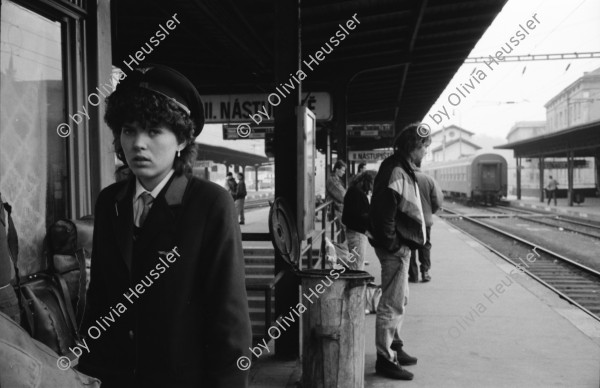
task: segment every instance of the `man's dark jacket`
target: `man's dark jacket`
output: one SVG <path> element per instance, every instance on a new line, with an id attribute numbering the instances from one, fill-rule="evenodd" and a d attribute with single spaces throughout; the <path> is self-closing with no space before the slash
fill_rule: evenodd
<path id="1" fill-rule="evenodd" d="M 368 234 L 371 245 L 377 248 L 384 249 L 391 253 L 398 251 L 404 244 L 412 249 L 422 248 L 426 241 L 425 223 L 420 196 L 413 167 L 405 158 L 398 154 L 394 154 L 383 161 L 375 178 L 369 217 L 369 229 Z"/>
<path id="2" fill-rule="evenodd" d="M 246 186 L 244 180 L 240 180 L 237 185 L 236 194 L 234 198 L 237 199 L 242 199 L 246 198 L 247 194 L 247 191 Z"/>
<path id="3" fill-rule="evenodd" d="M 86 337 L 90 352 L 85 351 L 81 361 L 81 370 L 104 381 L 102 387 L 246 387 L 248 375 L 235 365 L 240 356 L 249 356 L 251 332 L 245 287 L 244 265 L 240 231 L 232 199 L 226 190 L 211 182 L 180 176 L 172 179 L 156 198 L 135 243 L 133 239 L 134 230 L 132 198 L 135 186 L 133 179 L 111 185 L 100 193 L 96 204 L 91 276 L 86 309 L 81 334 L 88 335 L 90 326 L 107 328 L 100 333 L 93 329 L 91 333 L 96 339 Z M 129 289 L 144 280 L 144 291 L 136 298 Z M 180 255 L 172 264 L 164 259 L 175 246 Z M 126 311 L 117 316 L 119 303 L 126 307 Z M 157 270 L 161 260 L 164 271 Z M 130 295 L 131 303 L 124 294 Z"/>

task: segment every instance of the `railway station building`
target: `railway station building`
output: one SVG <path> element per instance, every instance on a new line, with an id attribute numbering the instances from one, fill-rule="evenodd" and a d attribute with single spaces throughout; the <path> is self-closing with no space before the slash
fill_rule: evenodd
<path id="1" fill-rule="evenodd" d="M 546 122 L 516 123 L 507 136 L 508 144 L 494 147 L 498 149 L 512 149 L 518 165 L 514 173 L 516 182 L 516 193 L 518 200 L 523 196 L 539 196 L 542 203 L 544 199 L 544 187 L 550 175 L 560 183 L 558 197 L 567 198 L 570 206 L 588 197 L 599 197 L 600 172 L 598 168 L 600 153 L 600 68 L 586 73 L 546 103 Z"/>

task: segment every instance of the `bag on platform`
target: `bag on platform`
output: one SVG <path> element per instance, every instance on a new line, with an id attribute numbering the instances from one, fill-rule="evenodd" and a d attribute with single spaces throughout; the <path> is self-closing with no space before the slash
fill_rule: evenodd
<path id="1" fill-rule="evenodd" d="M 18 268 L 18 237 L 11 215 L 11 207 L 0 200 L 0 262 L 1 269 L 0 278 L 5 283 L 8 277 L 9 284 L 0 284 L 0 309 L 18 323 L 33 337 L 46 345 L 59 354 L 64 355 L 69 352 L 69 347 L 75 346 L 78 338 L 77 321 L 74 308 L 77 307 L 79 318 L 83 313 L 85 298 L 85 259 L 82 251 L 76 251 L 77 233 L 75 225 L 70 221 L 64 220 L 58 221 L 49 228 L 46 243 L 47 248 L 46 267 L 44 271 L 26 276 L 20 276 Z M 14 290 L 10 282 L 14 272 Z M 65 278 L 72 284 L 70 292 Z M 73 296 L 77 297 L 76 304 L 72 304 Z M 11 276 L 4 275 L 10 271 Z M 5 233 L 5 225 L 9 227 Z"/>
<path id="2" fill-rule="evenodd" d="M 59 354 L 64 355 L 69 353 L 69 348 L 75 346 L 78 339 L 78 325 L 81 321 L 85 304 L 86 279 L 85 260 L 83 250 L 76 250 L 77 244 L 77 229 L 74 223 L 68 220 L 59 220 L 48 229 L 45 243 L 46 249 L 46 270 L 30 275 L 21 280 L 19 288 L 23 308 L 21 321 L 32 337 L 42 342 Z"/>

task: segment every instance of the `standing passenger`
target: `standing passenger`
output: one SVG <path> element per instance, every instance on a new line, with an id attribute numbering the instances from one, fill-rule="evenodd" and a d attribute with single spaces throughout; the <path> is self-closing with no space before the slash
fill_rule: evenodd
<path id="1" fill-rule="evenodd" d="M 226 180 L 225 187 L 231 195 L 234 200 L 237 192 L 237 184 L 231 172 L 226 173 Z"/>
<path id="2" fill-rule="evenodd" d="M 344 197 L 346 193 L 346 189 L 342 179 L 346 171 L 346 165 L 344 161 L 339 160 L 334 164 L 334 168 L 327 181 L 326 186 L 326 200 L 333 200 L 333 215 L 337 218 L 335 222 L 336 228 L 339 232 L 338 237 L 338 242 L 341 243 L 345 240 L 345 233 L 343 225 L 340 218 L 342 217 L 343 210 Z"/>
<path id="3" fill-rule="evenodd" d="M 557 189 L 559 184 L 557 180 L 553 179 L 553 178 L 550 174 L 549 178 L 549 182 L 546 187 L 548 202 L 547 204 L 550 205 L 551 199 L 554 198 L 554 205 L 557 206 Z"/>
<path id="4" fill-rule="evenodd" d="M 346 228 L 346 235 L 348 243 L 348 248 L 350 252 L 357 260 L 348 263 L 351 270 L 363 270 L 367 240 L 367 238 L 365 234 L 369 223 L 369 201 L 367 197 L 373 186 L 373 176 L 367 172 L 363 173 L 355 177 L 345 195 L 344 202 L 342 221 Z"/>
<path id="5" fill-rule="evenodd" d="M 421 248 L 411 251 L 409 275 L 409 282 L 418 282 L 418 278 L 417 251 L 420 264 L 421 277 L 423 282 L 429 282 L 431 278 L 429 271 L 431 267 L 430 252 L 431 249 L 430 236 L 431 227 L 433 223 L 432 214 L 435 214 L 441 206 L 443 198 L 443 194 L 433 177 L 422 172 L 416 167 L 415 173 L 420 194 L 421 202 L 424 214 L 426 226 L 426 244 Z"/>
<path id="6" fill-rule="evenodd" d="M 393 379 L 411 380 L 414 375 L 399 365 L 414 365 L 418 360 L 404 352 L 400 332 L 408 299 L 408 273 L 411 249 L 421 248 L 426 242 L 426 227 L 417 183 L 414 171 L 415 165 L 421 162 L 431 141 L 429 137 L 421 137 L 417 130 L 420 124 L 416 123 L 405 127 L 397 137 L 394 143 L 394 154 L 383 161 L 375 179 L 370 211 L 369 237 L 372 245 L 381 264 L 382 294 L 377 310 L 376 325 L 376 346 L 377 350 L 376 373 Z"/>
<path id="7" fill-rule="evenodd" d="M 248 373 L 239 369 L 235 360 L 249 356 L 251 332 L 244 278 L 244 265 L 240 231 L 232 198 L 224 189 L 213 183 L 182 174 L 194 155 L 194 140 L 203 128 L 204 120 L 202 103 L 199 94 L 189 80 L 179 73 L 165 66 L 155 65 L 132 71 L 107 99 L 105 119 L 114 136 L 115 151 L 119 159 L 131 169 L 131 177 L 102 190 L 96 202 L 95 213 L 91 275 L 82 329 L 87 344 L 79 364 L 84 373 L 100 378 L 104 387 L 247 387 Z"/>
<path id="8" fill-rule="evenodd" d="M 245 186 L 244 176 L 242 173 L 238 173 L 238 179 L 236 192 L 235 199 L 235 204 L 238 216 L 239 216 L 239 224 L 244 226 L 245 222 L 245 215 L 244 213 L 245 199 L 247 195 L 246 184 Z"/>

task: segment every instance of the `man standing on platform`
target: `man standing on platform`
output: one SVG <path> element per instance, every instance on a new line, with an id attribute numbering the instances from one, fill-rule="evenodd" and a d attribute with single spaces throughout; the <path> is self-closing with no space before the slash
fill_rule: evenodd
<path id="1" fill-rule="evenodd" d="M 418 360 L 404 352 L 400 332 L 404 316 L 404 310 L 408 300 L 408 271 L 411 250 L 421 248 L 426 242 L 426 226 L 414 169 L 422 160 L 431 141 L 428 135 L 423 137 L 419 131 L 420 123 L 414 123 L 409 125 L 400 132 L 394 143 L 394 154 L 383 161 L 375 179 L 370 211 L 369 239 L 381 264 L 382 276 L 382 296 L 377 309 L 376 326 L 376 346 L 377 350 L 376 373 L 393 379 L 411 380 L 414 375 L 400 365 L 414 365 Z"/>
<path id="2" fill-rule="evenodd" d="M 345 174 L 346 170 L 346 165 L 344 161 L 338 160 L 334 165 L 333 171 L 330 175 L 326 183 L 326 200 L 332 200 L 333 213 L 336 218 L 335 224 L 337 232 L 339 231 L 337 242 L 342 243 L 346 240 L 344 227 L 341 221 L 343 210 L 344 198 L 346 194 L 346 189 L 342 178 Z"/>
<path id="3" fill-rule="evenodd" d="M 245 199 L 247 195 L 246 184 L 245 186 L 244 176 L 242 173 L 238 173 L 238 179 L 236 192 L 235 197 L 235 204 L 238 216 L 239 216 L 239 224 L 244 226 L 245 222 L 245 215 L 244 213 Z"/>
<path id="4" fill-rule="evenodd" d="M 549 178 L 549 182 L 546 187 L 547 194 L 548 200 L 548 205 L 550 205 L 551 199 L 554 198 L 554 205 L 557 206 L 557 195 L 558 181 L 556 180 L 550 175 Z"/>
<path id="5" fill-rule="evenodd" d="M 423 282 L 429 282 L 431 279 L 429 272 L 431 267 L 430 252 L 431 248 L 430 237 L 431 227 L 433 223 L 432 215 L 436 213 L 441 206 L 443 198 L 443 194 L 433 177 L 426 174 L 415 168 L 415 173 L 420 193 L 421 201 L 425 219 L 426 227 L 426 243 L 422 248 L 412 251 L 410 261 L 409 278 L 409 282 L 418 282 L 418 274 L 419 270 L 417 262 L 417 251 L 418 253 L 418 259 L 420 263 L 421 277 Z"/>
<path id="6" fill-rule="evenodd" d="M 227 172 L 226 177 L 226 182 L 224 187 L 226 188 L 231 195 L 234 200 L 235 200 L 235 196 L 237 192 L 237 184 L 231 172 Z"/>

